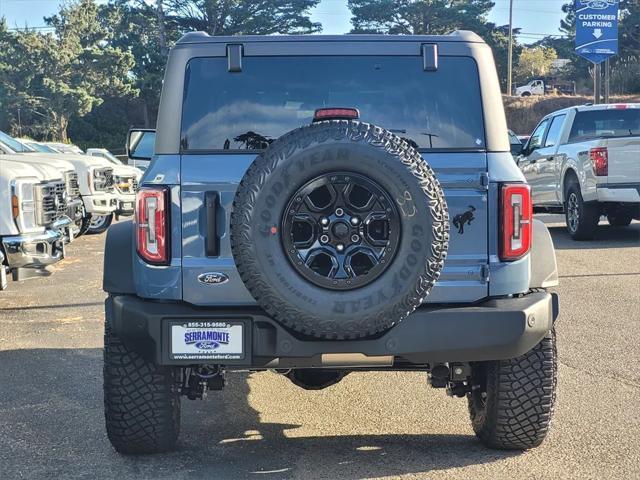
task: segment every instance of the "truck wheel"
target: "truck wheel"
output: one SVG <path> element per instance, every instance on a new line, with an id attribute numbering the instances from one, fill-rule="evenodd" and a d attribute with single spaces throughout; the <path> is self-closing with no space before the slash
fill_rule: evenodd
<path id="1" fill-rule="evenodd" d="M 113 220 L 113 213 L 108 215 L 96 215 L 92 216 L 89 227 L 87 233 L 90 234 L 102 234 L 108 229 L 111 224 Z"/>
<path id="2" fill-rule="evenodd" d="M 552 329 L 539 344 L 527 353 L 515 359 L 477 363 L 472 368 L 472 393 L 467 394 L 470 416 L 475 434 L 483 444 L 491 448 L 524 450 L 538 446 L 542 443 L 548 433 L 554 409 L 557 379 L 557 358 L 554 329 Z"/>
<path id="3" fill-rule="evenodd" d="M 607 214 L 607 218 L 608 222 L 611 226 L 621 227 L 625 227 L 631 224 L 632 219 L 632 215 L 631 211 L 622 210 L 618 210 Z"/>
<path id="4" fill-rule="evenodd" d="M 274 141 L 254 162 L 245 174 L 235 196 L 231 218 L 231 245 L 234 259 L 244 284 L 264 310 L 279 322 L 300 333 L 318 338 L 339 340 L 366 337 L 386 330 L 404 319 L 418 307 L 431 290 L 442 270 L 448 244 L 449 219 L 443 192 L 433 171 L 417 151 L 404 140 L 383 128 L 357 121 L 324 121 L 297 129 Z"/>
<path id="5" fill-rule="evenodd" d="M 127 348 L 106 324 L 104 340 L 104 407 L 107 435 L 115 450 L 124 454 L 139 454 L 165 452 L 173 449 L 178 438 L 180 427 L 180 398 L 176 381 L 175 369 L 159 366 L 147 361 L 135 352 Z"/>
<path id="6" fill-rule="evenodd" d="M 565 217 L 567 229 L 569 233 L 574 240 L 591 240 L 594 236 L 599 222 L 600 214 L 598 205 L 594 203 L 590 204 L 584 202 L 581 194 L 579 185 L 576 183 L 571 183 L 567 189 L 565 197 Z"/>
<path id="7" fill-rule="evenodd" d="M 79 230 L 76 236 L 77 237 L 84 235 L 88 232 L 89 228 L 90 228 L 92 215 L 87 213 L 81 219 L 76 222 L 76 224 L 79 228 Z"/>

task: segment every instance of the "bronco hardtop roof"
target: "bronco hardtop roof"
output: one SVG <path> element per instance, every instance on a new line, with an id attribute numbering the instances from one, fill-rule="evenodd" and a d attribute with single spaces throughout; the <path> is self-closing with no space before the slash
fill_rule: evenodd
<path id="1" fill-rule="evenodd" d="M 212 36 L 204 32 L 187 33 L 170 51 L 162 91 L 155 144 L 155 155 L 172 155 L 181 153 L 180 139 L 186 71 L 190 61 L 195 58 L 227 58 L 226 66 L 230 75 L 236 75 L 243 70 L 243 57 L 248 59 L 261 57 L 330 56 L 342 57 L 355 56 L 422 56 L 423 71 L 428 75 L 438 71 L 440 63 L 452 57 L 470 57 L 475 61 L 478 71 L 478 81 L 471 82 L 481 98 L 485 132 L 485 144 L 483 150 L 490 152 L 508 152 L 510 147 L 506 133 L 506 122 L 498 78 L 491 49 L 478 35 L 470 31 L 459 30 L 447 35 L 370 35 L 351 34 L 326 36 L 322 35 L 300 35 Z"/>
<path id="2" fill-rule="evenodd" d="M 255 35 L 233 36 L 212 36 L 202 31 L 186 33 L 176 44 L 230 43 L 253 42 L 301 42 L 364 41 L 369 41 L 430 42 L 452 42 L 485 43 L 483 39 L 472 31 L 458 30 L 446 35 L 397 35 L 373 34 L 316 35 Z"/>

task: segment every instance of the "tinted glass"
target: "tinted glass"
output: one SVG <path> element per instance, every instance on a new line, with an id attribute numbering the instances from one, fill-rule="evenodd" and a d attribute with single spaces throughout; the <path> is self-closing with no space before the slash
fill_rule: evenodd
<path id="1" fill-rule="evenodd" d="M 609 137 L 620 137 L 636 135 L 640 135 L 640 108 L 632 108 L 620 109 L 616 108 L 614 109 L 581 111 L 577 113 L 572 126 L 569 141 L 579 141 L 602 136 Z"/>
<path id="2" fill-rule="evenodd" d="M 541 147 L 545 129 L 546 129 L 549 120 L 545 118 L 538 126 L 534 131 L 531 136 L 529 140 L 528 146 L 528 150 L 531 151 L 537 148 Z"/>
<path id="3" fill-rule="evenodd" d="M 4 143 L 7 146 L 15 152 L 20 152 L 29 151 L 30 149 L 25 146 L 20 142 L 4 132 L 0 131 L 0 142 Z"/>
<path id="4" fill-rule="evenodd" d="M 261 149 L 286 132 L 311 122 L 315 109 L 325 107 L 355 107 L 359 109 L 361 120 L 384 127 L 409 140 L 413 145 L 423 148 L 466 148 L 483 149 L 485 144 L 481 102 L 477 68 L 473 59 L 464 57 L 441 57 L 438 72 L 424 72 L 421 57 L 248 57 L 243 60 L 243 72 L 228 73 L 226 58 L 197 58 L 190 61 L 187 69 L 182 121 L 182 150 Z"/>
<path id="5" fill-rule="evenodd" d="M 43 153 L 60 153 L 48 146 L 42 144 L 36 143 L 28 143 L 28 145 L 37 151 Z"/>
<path id="6" fill-rule="evenodd" d="M 559 140 L 560 135 L 564 120 L 566 116 L 564 114 L 553 117 L 545 142 L 545 147 L 553 146 L 557 144 Z"/>
<path id="7" fill-rule="evenodd" d="M 130 142 L 131 142 L 130 146 L 129 157 L 136 159 L 149 159 L 153 156 L 155 141 L 155 132 L 151 131 L 133 131 L 131 137 Z"/>

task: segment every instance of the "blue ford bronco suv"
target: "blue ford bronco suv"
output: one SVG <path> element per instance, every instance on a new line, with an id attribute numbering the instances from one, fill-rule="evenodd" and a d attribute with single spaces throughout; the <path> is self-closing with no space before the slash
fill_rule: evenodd
<path id="1" fill-rule="evenodd" d="M 259 36 L 213 37 L 203 33 L 187 33 L 169 53 L 156 130 L 130 132 L 129 158 L 151 161 L 138 190 L 135 222 L 121 222 L 111 228 L 106 242 L 104 280 L 107 297 L 104 360 L 104 403 L 108 437 L 119 453 L 148 453 L 172 450 L 179 435 L 181 396 L 194 399 L 225 386 L 225 373 L 232 370 L 276 370 L 304 389 L 324 389 L 356 371 L 425 371 L 431 385 L 457 397 L 467 397 L 473 429 L 482 443 L 494 448 L 525 449 L 539 445 L 547 434 L 554 407 L 556 380 L 555 320 L 558 314 L 557 297 L 545 289 L 557 284 L 555 253 L 546 226 L 533 218 L 530 191 L 511 156 L 499 84 L 490 48 L 475 33 L 460 31 L 446 36 Z M 155 145 L 151 154 L 143 146 Z"/>

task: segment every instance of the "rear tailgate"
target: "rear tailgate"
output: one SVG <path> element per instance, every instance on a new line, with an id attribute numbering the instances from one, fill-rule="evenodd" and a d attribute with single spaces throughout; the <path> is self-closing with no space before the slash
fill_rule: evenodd
<path id="1" fill-rule="evenodd" d="M 490 52 L 475 43 L 468 48 L 451 39 L 438 45 L 438 62 L 433 66 L 433 44 L 413 41 L 339 42 L 334 40 L 318 43 L 307 37 L 304 41 L 275 44 L 247 42 L 243 44 L 241 65 L 230 70 L 231 61 L 223 56 L 239 50 L 216 49 L 210 56 L 197 55 L 190 59 L 179 91 L 183 91 L 180 141 L 181 161 L 183 300 L 198 305 L 255 305 L 255 301 L 244 287 L 232 258 L 229 236 L 230 213 L 237 186 L 257 153 L 287 132 L 312 121 L 314 109 L 325 107 L 350 107 L 359 109 L 361 120 L 389 129 L 422 151 L 425 159 L 434 169 L 445 191 L 452 222 L 449 252 L 442 275 L 427 301 L 441 303 L 471 303 L 488 296 L 488 212 L 498 210 L 488 205 L 487 151 L 490 137 L 484 122 L 497 112 L 486 108 L 490 96 L 481 89 L 480 75 L 483 70 L 472 56 L 485 52 L 490 62 Z M 217 241 L 208 243 L 219 245 L 215 254 L 207 254 L 207 218 L 211 219 L 211 207 L 205 209 L 205 198 L 216 199 Z M 197 279 L 207 272 L 219 272 L 229 278 L 213 287 Z M 483 84 L 490 89 L 497 78 L 491 64 Z"/>
<path id="2" fill-rule="evenodd" d="M 216 155 L 182 155 L 181 196 L 182 209 L 183 299 L 187 302 L 198 305 L 255 305 L 255 301 L 245 288 L 236 269 L 231 251 L 229 235 L 229 219 L 236 188 L 255 155 L 220 154 Z M 448 256 L 441 276 L 427 301 L 431 303 L 470 303 L 486 297 L 488 293 L 488 211 L 487 162 L 485 153 L 439 153 L 425 154 L 425 158 L 434 169 L 445 191 L 450 214 L 451 230 Z M 209 193 L 219 199 L 217 208 L 219 244 L 219 254 L 208 257 L 206 250 L 205 196 Z M 201 275 L 210 272 L 224 273 L 230 280 L 214 288 L 197 280 Z"/>
<path id="3" fill-rule="evenodd" d="M 606 182 L 608 186 L 618 184 L 636 184 L 640 183 L 640 136 L 631 137 L 609 138 L 602 141 L 602 145 L 607 147 L 608 155 L 608 177 Z"/>

